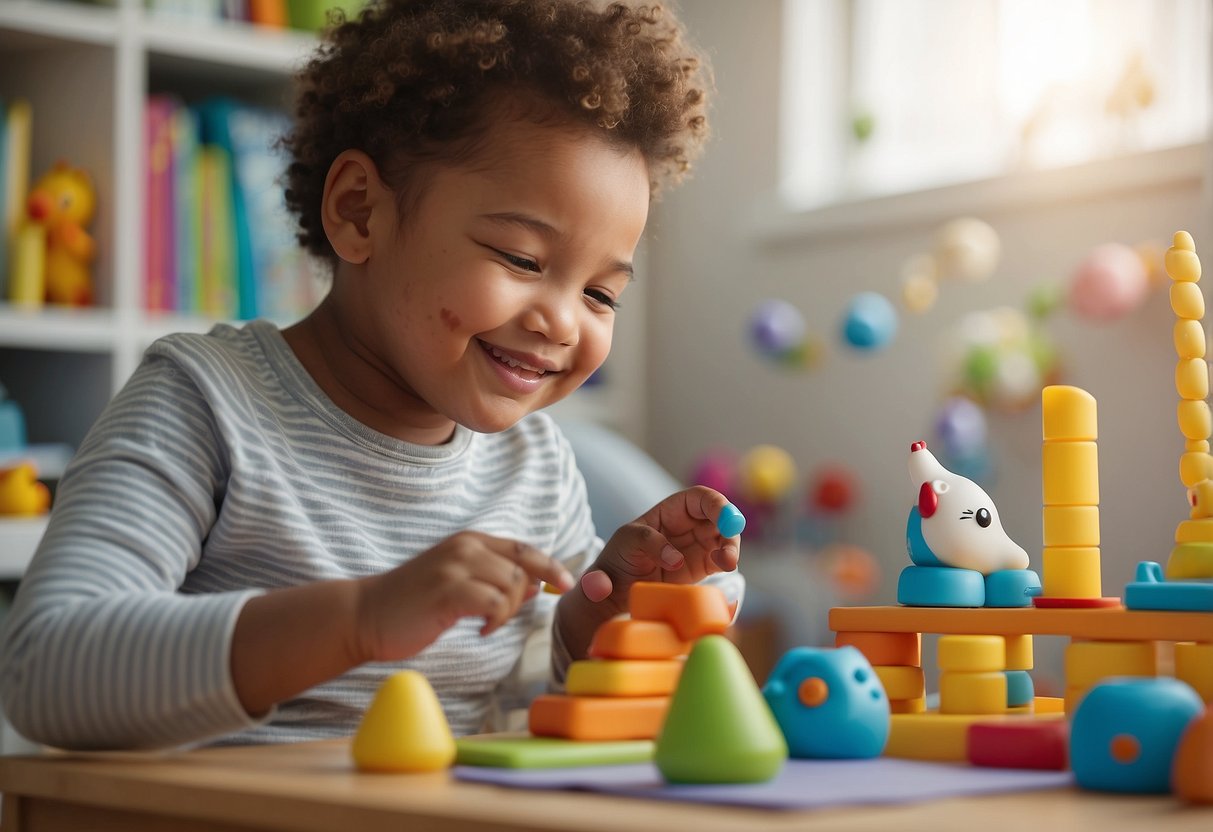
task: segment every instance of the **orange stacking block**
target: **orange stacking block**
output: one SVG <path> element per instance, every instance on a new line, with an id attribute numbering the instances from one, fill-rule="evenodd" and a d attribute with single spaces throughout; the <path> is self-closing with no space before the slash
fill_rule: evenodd
<path id="1" fill-rule="evenodd" d="M 682 660 L 631 660 L 591 659 L 572 662 L 568 670 L 565 689 L 568 695 L 608 696 L 621 697 L 671 695 L 675 689 L 684 664 Z"/>
<path id="2" fill-rule="evenodd" d="M 854 646 L 864 655 L 873 666 L 912 666 L 917 667 L 921 665 L 921 637 L 920 633 L 840 632 L 835 635 L 836 647 Z"/>
<path id="3" fill-rule="evenodd" d="M 654 739 L 661 730 L 671 697 L 605 697 L 542 695 L 533 700 L 529 712 L 529 731 L 536 736 L 548 736 L 587 741 L 604 740 Z"/>
<path id="4" fill-rule="evenodd" d="M 630 612 L 633 619 L 652 621 L 663 621 L 669 623 L 683 640 L 693 640 L 709 634 L 723 634 L 731 622 L 731 617 L 725 597 L 721 591 L 712 586 L 668 584 L 656 582 L 638 582 L 631 589 L 629 599 Z"/>
<path id="5" fill-rule="evenodd" d="M 660 660 L 686 655 L 691 645 L 679 637 L 674 628 L 664 621 L 644 621 L 625 618 L 615 618 L 604 623 L 596 630 L 588 650 L 588 655 L 595 658 L 612 659 Z"/>

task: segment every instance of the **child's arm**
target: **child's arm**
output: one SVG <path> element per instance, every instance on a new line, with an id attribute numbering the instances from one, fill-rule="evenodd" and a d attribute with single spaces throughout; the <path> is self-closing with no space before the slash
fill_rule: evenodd
<path id="1" fill-rule="evenodd" d="M 564 567 L 531 546 L 475 532 L 462 532 L 449 538 L 410 561 L 386 573 L 354 581 L 329 581 L 279 590 L 249 600 L 238 618 L 232 644 L 232 674 L 236 692 L 246 711 L 257 716 L 276 703 L 365 662 L 402 660 L 417 654 L 463 616 L 485 617 L 481 635 L 488 635 L 510 619 L 537 591 L 540 580 L 568 590 L 574 582 Z"/>
<path id="2" fill-rule="evenodd" d="M 608 541 L 592 567 L 582 576 L 579 588 L 563 595 L 557 607 L 553 636 L 553 676 L 562 680 L 566 662 L 584 657 L 594 632 L 606 620 L 628 610 L 628 595 L 631 585 L 639 581 L 660 581 L 676 583 L 696 583 L 712 573 L 735 570 L 739 561 L 739 536 L 723 537 L 716 526 L 729 501 L 718 492 L 702 486 L 696 486 L 676 493 L 662 501 L 635 521 L 620 528 Z"/>

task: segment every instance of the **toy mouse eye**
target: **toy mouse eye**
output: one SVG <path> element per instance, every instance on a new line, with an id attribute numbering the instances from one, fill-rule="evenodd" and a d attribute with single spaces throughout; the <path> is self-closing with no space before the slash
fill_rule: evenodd
<path id="1" fill-rule="evenodd" d="M 976 513 L 975 518 L 978 525 L 983 528 L 989 527 L 992 521 L 992 517 L 989 511 L 985 508 L 981 508 Z"/>

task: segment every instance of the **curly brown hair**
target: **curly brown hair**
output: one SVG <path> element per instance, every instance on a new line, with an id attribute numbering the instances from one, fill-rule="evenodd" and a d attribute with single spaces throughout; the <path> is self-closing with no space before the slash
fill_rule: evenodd
<path id="1" fill-rule="evenodd" d="M 321 224 L 321 201 L 328 168 L 344 149 L 361 149 L 373 159 L 403 209 L 419 195 L 418 163 L 462 161 L 482 147 L 492 123 L 490 116 L 503 99 L 524 102 L 526 118 L 591 128 L 616 145 L 639 149 L 649 165 L 652 195 L 684 178 L 707 138 L 706 106 L 711 82 L 709 65 L 689 42 L 679 21 L 659 5 L 600 4 L 589 0 L 382 0 L 370 4 L 355 18 L 346 20 L 336 10 L 324 43 L 299 74 L 294 128 L 282 141 L 292 157 L 287 170 L 286 202 L 299 219 L 299 241 L 313 254 L 330 259 L 334 255 Z"/>

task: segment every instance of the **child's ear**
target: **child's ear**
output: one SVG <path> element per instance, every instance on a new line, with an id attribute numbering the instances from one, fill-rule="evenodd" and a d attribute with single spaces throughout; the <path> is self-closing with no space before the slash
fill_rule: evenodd
<path id="1" fill-rule="evenodd" d="M 383 197 L 391 194 L 380 179 L 374 161 L 361 150 L 345 150 L 332 162 L 326 178 L 321 207 L 322 226 L 335 252 L 341 259 L 354 264 L 361 264 L 369 258 L 372 250 L 370 231 L 372 211 L 384 209 Z"/>

